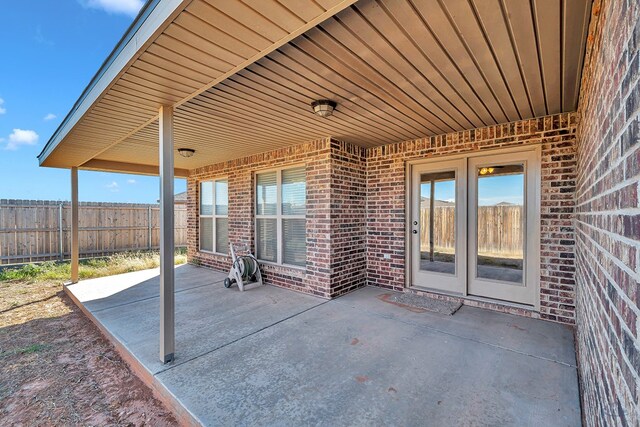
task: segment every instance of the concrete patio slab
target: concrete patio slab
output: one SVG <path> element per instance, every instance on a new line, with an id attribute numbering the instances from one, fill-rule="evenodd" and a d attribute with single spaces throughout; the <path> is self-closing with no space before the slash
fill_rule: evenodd
<path id="1" fill-rule="evenodd" d="M 374 287 L 368 287 L 333 301 L 337 304 L 345 304 L 376 316 L 387 317 L 404 323 L 408 323 L 431 329 L 446 334 L 450 334 L 483 343 L 504 348 L 527 355 L 551 360 L 575 367 L 576 364 L 573 329 L 566 325 L 496 312 L 463 305 L 454 316 L 445 316 L 430 312 L 416 313 L 400 308 L 388 303 L 380 303 L 384 295 L 392 293 L 391 291 Z"/>
<path id="2" fill-rule="evenodd" d="M 69 287 L 85 306 L 93 311 L 97 311 L 103 309 L 131 303 L 154 297 L 158 297 L 159 293 L 159 268 L 152 269 L 82 281 Z M 204 269 L 194 269 L 187 265 L 182 265 L 175 268 L 176 292 L 216 283 L 222 283 L 226 275 L 220 272 Z"/>
<path id="3" fill-rule="evenodd" d="M 175 295 L 176 317 L 176 356 L 172 365 L 162 365 L 158 356 L 159 312 L 159 281 L 158 270 L 147 271 L 147 275 L 134 273 L 112 276 L 112 282 L 102 279 L 83 281 L 68 288 L 103 325 L 153 374 L 157 373 L 228 344 L 326 301 L 322 299 L 273 287 L 250 287 L 243 293 L 234 288 L 228 289 L 224 288 L 222 281 L 227 275 L 208 269 L 185 265 L 176 268 L 176 290 Z M 112 290 L 121 288 L 127 284 L 127 288 L 106 297 L 100 288 L 105 286 Z M 100 299 L 93 298 L 100 294 Z"/>
<path id="4" fill-rule="evenodd" d="M 561 325 L 464 306 L 453 317 L 430 312 L 416 313 L 379 299 L 388 291 L 367 287 L 330 302 L 267 285 L 241 293 L 216 281 L 207 285 L 178 287 L 176 294 L 177 344 L 176 362 L 164 366 L 156 362 L 158 341 L 158 297 L 142 291 L 129 292 L 142 299 L 123 303 L 121 294 L 114 294 L 114 305 L 89 299 L 85 308 L 143 364 L 158 382 L 187 409 L 193 418 L 206 425 L 553 425 L 580 426 L 580 408 L 572 331 Z M 205 277 L 218 277 L 219 273 L 191 266 L 183 266 L 180 279 L 203 283 Z M 84 281 L 67 289 L 80 299 L 94 286 L 106 286 L 106 281 Z M 158 290 L 157 278 L 147 278 L 136 286 Z M 115 276 L 113 280 L 133 282 L 133 276 Z"/>

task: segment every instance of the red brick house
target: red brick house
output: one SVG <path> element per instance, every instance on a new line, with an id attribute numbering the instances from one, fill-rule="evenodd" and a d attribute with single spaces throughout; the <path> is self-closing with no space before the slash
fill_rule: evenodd
<path id="1" fill-rule="evenodd" d="M 172 254 L 173 177 L 188 178 L 189 261 L 223 271 L 229 268 L 228 242 L 248 242 L 261 262 L 266 283 L 332 299 L 365 284 L 461 301 L 466 304 L 575 325 L 585 420 L 592 425 L 640 419 L 640 274 L 640 150 L 638 145 L 640 4 L 631 0 L 553 0 L 546 2 L 339 0 L 276 2 L 150 0 L 39 156 L 41 166 L 70 168 L 77 206 L 77 169 L 161 175 L 163 215 L 161 360 L 170 360 L 173 353 L 173 271 L 164 254 Z"/>

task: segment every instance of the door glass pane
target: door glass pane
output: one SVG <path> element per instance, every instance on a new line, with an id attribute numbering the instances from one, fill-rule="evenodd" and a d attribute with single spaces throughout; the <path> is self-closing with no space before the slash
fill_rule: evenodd
<path id="1" fill-rule="evenodd" d="M 418 228 L 420 236 L 420 270 L 449 274 L 455 274 L 455 226 L 456 222 L 455 171 L 421 174 L 420 193 L 420 223 Z"/>
<path id="2" fill-rule="evenodd" d="M 500 165 L 479 167 L 476 172 L 478 193 L 477 202 L 477 277 L 481 278 L 518 283 L 523 283 L 524 231 L 524 164 L 514 164 L 512 165 Z"/>
<path id="3" fill-rule="evenodd" d="M 262 173 L 257 175 L 256 196 L 256 201 L 257 205 L 256 210 L 257 215 L 277 215 L 277 177 L 276 172 L 270 172 L 268 173 Z"/>
<path id="4" fill-rule="evenodd" d="M 256 220 L 256 234 L 257 239 L 256 243 L 257 253 L 257 258 L 263 260 L 277 262 L 277 219 L 266 219 L 260 218 Z"/>
<path id="5" fill-rule="evenodd" d="M 283 170 L 282 175 L 282 211 L 283 215 L 304 215 L 306 210 L 305 204 L 306 202 L 306 183 L 305 168 L 299 168 Z"/>
<path id="6" fill-rule="evenodd" d="M 228 215 L 228 182 L 225 180 L 215 181 L 215 211 L 216 215 Z"/>
<path id="7" fill-rule="evenodd" d="M 306 219 L 289 219 L 285 218 L 283 221 L 283 263 L 300 266 L 306 266 Z"/>
<path id="8" fill-rule="evenodd" d="M 200 215 L 212 215 L 213 211 L 213 182 L 209 181 L 201 182 L 200 191 Z"/>

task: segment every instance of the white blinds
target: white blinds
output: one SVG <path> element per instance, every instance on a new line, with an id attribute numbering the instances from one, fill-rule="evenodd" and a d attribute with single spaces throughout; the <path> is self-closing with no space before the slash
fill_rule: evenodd
<path id="1" fill-rule="evenodd" d="M 256 221 L 256 240 L 257 258 L 266 261 L 277 262 L 277 219 L 272 219 L 258 218 Z"/>
<path id="2" fill-rule="evenodd" d="M 213 251 L 213 217 L 200 217 L 200 250 Z"/>
<path id="3" fill-rule="evenodd" d="M 212 181 L 204 181 L 200 183 L 200 246 L 200 250 L 228 254 L 228 183 L 226 179 Z"/>
<path id="4" fill-rule="evenodd" d="M 228 233 L 228 218 L 217 217 L 215 222 L 216 232 L 216 252 L 226 254 L 228 253 L 229 246 Z"/>
<path id="5" fill-rule="evenodd" d="M 256 251 L 258 259 L 291 265 L 306 266 L 306 170 L 304 166 L 277 171 L 256 174 Z"/>
<path id="6" fill-rule="evenodd" d="M 213 182 L 207 181 L 205 182 L 201 182 L 200 189 L 200 215 L 213 215 Z"/>
<path id="7" fill-rule="evenodd" d="M 283 263 L 300 266 L 305 266 L 306 262 L 306 219 L 292 219 L 284 217 L 283 220 Z"/>
<path id="8" fill-rule="evenodd" d="M 306 210 L 306 180 L 305 167 L 282 170 L 282 215 L 304 215 Z"/>
<path id="9" fill-rule="evenodd" d="M 224 216 L 228 215 L 228 184 L 227 180 L 219 180 L 215 182 L 215 211 L 216 215 L 220 215 Z"/>
<path id="10" fill-rule="evenodd" d="M 273 172 L 257 174 L 256 199 L 257 204 L 256 209 L 256 215 L 277 215 L 277 173 Z"/>

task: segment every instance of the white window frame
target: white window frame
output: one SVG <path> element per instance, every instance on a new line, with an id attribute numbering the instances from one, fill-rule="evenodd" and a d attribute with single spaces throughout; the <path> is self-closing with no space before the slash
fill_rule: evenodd
<path id="1" fill-rule="evenodd" d="M 254 237 L 256 244 L 256 255 L 257 257 L 258 235 L 258 229 L 257 225 L 258 219 L 276 219 L 276 225 L 277 246 L 276 251 L 276 262 L 269 260 L 258 259 L 261 263 L 285 266 L 290 268 L 306 270 L 306 250 L 305 253 L 305 266 L 283 263 L 283 219 L 302 219 L 306 220 L 306 213 L 303 215 L 283 215 L 282 210 L 282 177 L 283 171 L 292 169 L 305 168 L 306 164 L 297 164 L 295 165 L 289 165 L 285 167 L 268 169 L 257 171 L 254 175 L 254 193 L 255 197 L 254 216 Z M 269 173 L 276 172 L 276 203 L 277 207 L 275 215 L 270 215 L 258 214 L 258 200 L 257 195 L 258 175 Z M 307 209 L 307 199 L 305 191 L 305 213 Z M 305 190 L 307 184 L 307 175 L 305 169 Z M 305 239 L 306 237 L 306 221 L 305 223 Z"/>
<path id="2" fill-rule="evenodd" d="M 217 244 L 217 229 L 216 224 L 218 218 L 228 219 L 228 211 L 226 215 L 220 215 L 216 214 L 216 182 L 225 181 L 227 182 L 227 193 L 228 191 L 228 177 L 221 177 L 217 178 L 198 181 L 198 224 L 199 230 L 198 237 L 198 243 L 199 251 L 205 253 L 209 253 L 224 256 L 229 256 L 228 249 L 226 253 L 218 251 Z M 202 205 L 201 201 L 202 197 L 202 183 L 212 182 L 213 200 L 212 215 L 203 215 L 201 212 Z M 213 237 L 212 235 L 213 250 L 204 249 L 202 248 L 201 227 L 201 218 L 212 218 L 212 229 Z M 227 206 L 229 206 L 229 202 L 227 197 Z"/>

